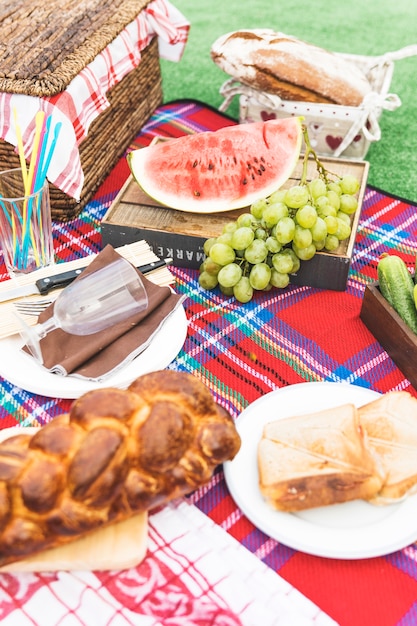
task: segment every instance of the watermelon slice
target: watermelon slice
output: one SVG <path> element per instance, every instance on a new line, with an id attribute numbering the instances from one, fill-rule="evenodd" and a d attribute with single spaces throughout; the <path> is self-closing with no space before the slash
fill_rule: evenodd
<path id="1" fill-rule="evenodd" d="M 161 204 L 182 211 L 199 213 L 211 213 L 227 211 L 248 206 L 255 201 L 268 196 L 279 188 L 291 175 L 298 161 L 302 143 L 302 117 L 287 118 L 232 126 L 215 131 L 209 131 L 185 136 L 132 151 L 128 154 L 127 159 L 134 178 L 146 193 Z"/>

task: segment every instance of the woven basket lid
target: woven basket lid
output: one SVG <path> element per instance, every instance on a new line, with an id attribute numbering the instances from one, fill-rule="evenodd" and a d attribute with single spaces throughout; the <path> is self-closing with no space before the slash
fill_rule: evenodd
<path id="1" fill-rule="evenodd" d="M 137 17 L 150 0 L 3 0 L 0 4 L 0 91 L 42 97 L 55 95 L 65 90 L 71 80 L 109 44 L 113 41 L 126 26 Z"/>

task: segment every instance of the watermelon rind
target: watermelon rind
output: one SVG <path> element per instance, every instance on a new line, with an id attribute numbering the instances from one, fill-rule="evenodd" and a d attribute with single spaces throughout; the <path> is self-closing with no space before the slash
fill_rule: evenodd
<path id="1" fill-rule="evenodd" d="M 219 213 L 246 207 L 258 200 L 267 197 L 282 186 L 291 176 L 299 159 L 302 143 L 302 117 L 292 117 L 230 126 L 215 131 L 208 131 L 184 136 L 131 151 L 126 157 L 133 176 L 145 193 L 160 204 L 180 211 L 198 213 Z"/>

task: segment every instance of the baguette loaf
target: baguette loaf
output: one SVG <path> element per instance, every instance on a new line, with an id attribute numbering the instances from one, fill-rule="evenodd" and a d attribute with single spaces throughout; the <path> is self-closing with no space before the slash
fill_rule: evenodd
<path id="1" fill-rule="evenodd" d="M 33 435 L 23 433 L 0 443 L 0 566 L 76 540 L 98 529 L 132 517 L 191 491 L 209 481 L 216 466 L 234 457 L 240 446 L 240 439 L 229 414 L 215 402 L 207 388 L 192 375 L 167 370 L 148 374 L 134 381 L 128 390 L 108 388 L 88 392 L 73 403 L 68 415 L 60 415 Z"/>
<path id="2" fill-rule="evenodd" d="M 319 47 L 270 29 L 248 29 L 225 34 L 217 39 L 211 47 L 211 58 L 222 70 L 242 83 L 261 91 L 277 95 L 286 100 L 292 100 L 335 104 L 355 107 L 361 104 L 366 94 L 372 90 L 369 82 L 364 73 L 353 63 L 336 54 Z"/>

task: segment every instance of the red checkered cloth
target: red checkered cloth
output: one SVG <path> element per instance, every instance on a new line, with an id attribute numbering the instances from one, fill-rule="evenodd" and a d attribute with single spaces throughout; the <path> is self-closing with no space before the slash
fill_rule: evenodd
<path id="1" fill-rule="evenodd" d="M 51 116 L 51 129 L 60 121 L 62 126 L 52 161 L 47 173 L 48 180 L 69 196 L 79 200 L 84 180 L 78 148 L 80 144 L 87 136 L 90 124 L 110 105 L 106 94 L 141 62 L 141 53 L 154 37 L 158 37 L 160 56 L 173 61 L 179 61 L 188 37 L 189 24 L 185 17 L 167 0 L 153 0 L 140 13 L 106 48 L 71 81 L 66 90 L 56 96 L 43 98 L 0 92 L 0 137 L 12 145 L 17 146 L 16 130 L 14 120 L 14 110 L 22 132 L 25 157 L 29 162 L 35 134 L 35 114 L 42 109 L 47 116 Z"/>
<path id="2" fill-rule="evenodd" d="M 0 574 L 1 604 L 0 615 L 2 626 L 33 624 L 77 624 L 81 626 L 112 624 L 120 626 L 335 626 L 335 622 L 282 578 L 266 566 L 195 507 L 183 501 L 168 506 L 149 517 L 149 547 L 144 560 L 138 566 L 122 571 L 33 574 Z"/>
<path id="3" fill-rule="evenodd" d="M 186 295 L 184 305 L 190 325 L 184 347 L 168 368 L 191 372 L 208 386 L 216 400 L 236 417 L 253 401 L 272 390 L 305 381 L 344 381 L 380 392 L 403 388 L 417 396 L 416 391 L 359 318 L 365 285 L 376 278 L 377 261 L 382 252 L 398 251 L 412 269 L 416 255 L 417 205 L 367 186 L 346 291 L 336 292 L 295 286 L 256 295 L 251 303 L 240 305 L 216 291 L 206 292 L 198 285 L 198 271 L 174 268 L 177 291 Z M 279 543 L 257 529 L 245 516 L 231 497 L 220 467 L 208 485 L 194 493 L 189 500 L 218 526 L 299 591 L 341 626 L 406 626 L 417 623 L 417 547 L 415 543 L 394 553 L 382 557 L 359 560 L 326 559 L 305 554 Z M 99 251 L 101 247 L 100 222 L 130 172 L 124 157 L 79 216 L 71 222 L 54 224 L 55 251 L 61 262 Z M 157 108 L 131 147 L 147 145 L 155 136 L 174 137 L 188 133 L 215 129 L 237 123 L 204 104 L 192 101 L 177 101 Z M 69 409 L 70 401 L 32 394 L 0 378 L 0 419 L 2 428 L 18 424 L 41 425 Z M 88 599 L 101 592 L 96 576 L 76 575 L 76 594 L 63 585 L 56 601 L 59 607 L 62 596 L 81 616 Z M 20 579 L 0 578 L 0 591 L 3 599 L 7 594 L 27 610 L 34 605 L 24 596 Z M 37 578 L 34 587 L 39 603 L 44 596 L 51 600 L 55 587 L 48 587 L 49 579 Z M 114 586 L 124 587 L 126 579 L 121 571 L 112 574 Z M 131 595 L 143 593 L 140 585 L 133 579 Z M 113 600 L 105 588 L 102 596 L 112 604 Z M 302 626 L 301 618 L 284 624 Z M 0 280 L 7 278 L 5 269 L 0 267 Z M 60 575 L 58 579 L 69 580 L 70 575 Z M 129 624 L 121 618 L 113 624 Z M 180 601 L 173 615 L 184 606 Z M 276 624 L 281 625 L 278 608 Z M 21 624 L 37 623 L 28 619 Z"/>

